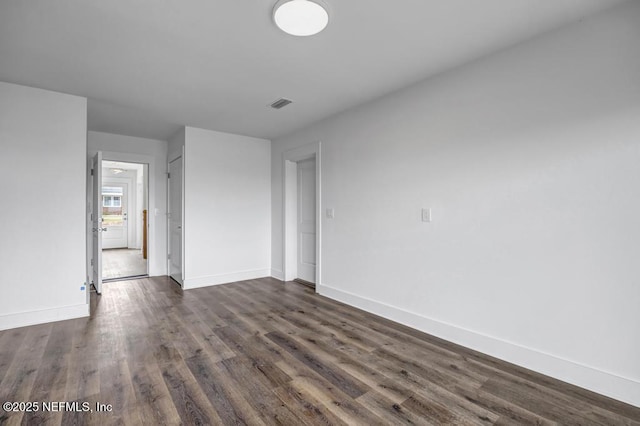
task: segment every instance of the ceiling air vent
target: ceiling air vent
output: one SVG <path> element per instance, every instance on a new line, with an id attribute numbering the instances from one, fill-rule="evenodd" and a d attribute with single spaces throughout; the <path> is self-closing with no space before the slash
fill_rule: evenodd
<path id="1" fill-rule="evenodd" d="M 275 109 L 280 109 L 292 103 L 292 101 L 288 99 L 282 98 L 281 98 L 272 103 L 270 106 Z"/>

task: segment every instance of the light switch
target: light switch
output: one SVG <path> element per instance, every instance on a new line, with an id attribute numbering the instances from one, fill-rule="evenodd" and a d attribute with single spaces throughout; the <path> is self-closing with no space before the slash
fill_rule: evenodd
<path id="1" fill-rule="evenodd" d="M 430 222 L 432 221 L 431 210 L 430 208 L 423 208 L 422 211 L 422 222 Z"/>
<path id="2" fill-rule="evenodd" d="M 332 208 L 327 208 L 326 211 L 326 217 L 329 219 L 333 219 L 334 217 L 334 209 Z"/>

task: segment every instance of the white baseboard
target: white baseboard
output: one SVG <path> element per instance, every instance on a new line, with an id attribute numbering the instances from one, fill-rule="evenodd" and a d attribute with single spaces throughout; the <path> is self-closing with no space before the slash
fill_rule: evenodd
<path id="1" fill-rule="evenodd" d="M 185 290 L 229 283 L 246 280 L 268 277 L 272 274 L 270 269 L 259 269 L 257 270 L 241 271 L 232 273 L 215 275 L 192 278 L 185 278 L 182 288 Z"/>
<path id="2" fill-rule="evenodd" d="M 640 407 L 640 381 L 623 377 L 585 365 L 503 340 L 428 318 L 424 316 L 347 292 L 323 284 L 317 286 L 316 290 L 319 294 L 391 320 L 457 344 L 558 379 L 635 406 Z"/>
<path id="3" fill-rule="evenodd" d="M 89 304 L 82 304 L 48 309 L 33 311 L 10 314 L 0 316 L 0 330 L 4 330 L 9 329 L 39 324 L 58 321 L 85 317 L 89 316 Z"/>
<path id="4" fill-rule="evenodd" d="M 275 269 L 271 269 L 271 277 L 272 277 L 279 280 L 284 281 L 284 274 L 282 271 Z"/>

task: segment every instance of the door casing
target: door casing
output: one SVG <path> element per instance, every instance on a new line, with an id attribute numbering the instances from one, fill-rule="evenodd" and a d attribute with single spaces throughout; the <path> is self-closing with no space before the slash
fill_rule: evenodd
<path id="1" fill-rule="evenodd" d="M 103 230 L 102 221 L 102 165 L 103 153 L 98 151 L 93 158 L 92 165 L 92 211 L 91 215 L 92 249 L 91 261 L 92 273 L 92 282 L 97 294 L 102 294 L 102 234 Z"/>
<path id="2" fill-rule="evenodd" d="M 298 206 L 297 213 L 297 278 L 311 284 L 315 284 L 315 278 L 316 262 L 315 255 L 316 223 L 318 219 L 316 215 L 315 206 L 315 156 L 309 159 L 297 162 L 297 202 Z"/>
<path id="3" fill-rule="evenodd" d="M 321 208 L 321 141 L 316 142 L 283 152 L 283 201 L 282 210 L 283 232 L 283 277 L 285 281 L 290 281 L 296 278 L 297 270 L 297 162 L 315 157 L 316 212 L 316 274 L 315 278 L 316 290 L 321 284 L 322 271 L 321 254 L 322 243 L 321 224 Z"/>
<path id="4" fill-rule="evenodd" d="M 183 286 L 185 274 L 185 254 L 184 237 L 185 233 L 184 196 L 184 179 L 185 173 L 184 150 L 182 155 L 177 157 L 169 161 L 167 168 L 169 172 L 168 178 L 167 193 L 167 243 L 167 267 L 168 275 L 182 286 Z M 172 179 L 179 179 L 179 190 L 178 199 L 174 199 L 175 194 L 171 192 L 172 183 Z M 180 271 L 173 271 L 172 266 L 177 259 L 175 256 L 179 256 L 180 264 Z M 179 253 L 175 253 L 174 239 L 179 238 Z M 176 171 L 172 171 L 172 164 L 178 161 L 180 162 L 180 168 Z M 180 218 L 179 223 L 175 222 L 175 213 L 179 213 Z M 173 211 L 172 206 L 179 204 L 178 211 Z M 179 226 L 179 230 L 173 228 Z M 177 172 L 180 176 L 175 176 Z"/>

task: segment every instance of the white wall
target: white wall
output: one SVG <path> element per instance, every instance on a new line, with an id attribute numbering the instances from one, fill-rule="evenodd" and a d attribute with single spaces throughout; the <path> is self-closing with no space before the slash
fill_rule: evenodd
<path id="1" fill-rule="evenodd" d="M 270 141 L 262 139 L 187 127 L 185 145 L 185 206 L 184 289 L 267 276 L 270 272 L 271 223 L 270 164 Z"/>
<path id="2" fill-rule="evenodd" d="M 0 212 L 0 329 L 85 316 L 89 315 L 88 294 L 85 287 L 85 226 L 84 221 L 85 197 L 86 114 L 87 102 L 84 98 L 0 82 L 0 192 L 2 199 Z"/>
<path id="3" fill-rule="evenodd" d="M 456 342 L 639 406 L 640 402 L 640 114 L 640 2 L 630 2 L 607 13 L 428 80 L 364 106 L 343 113 L 272 143 L 272 269 L 282 271 L 282 152 L 318 140 L 322 142 L 322 208 L 335 208 L 335 220 L 322 219 L 322 281 L 319 292 Z M 421 223 L 422 207 L 433 208 L 433 223 Z"/>
<path id="4" fill-rule="evenodd" d="M 167 196 L 167 155 L 168 143 L 163 141 L 90 131 L 88 135 L 88 163 L 98 150 L 103 151 L 103 159 L 117 161 L 145 163 L 149 164 L 149 202 L 148 225 L 149 229 L 148 240 L 148 268 L 150 276 L 167 275 L 166 255 L 167 251 L 167 223 L 166 218 Z M 88 253 L 91 253 L 91 239 L 89 238 L 87 244 Z M 88 188 L 87 195 L 90 201 L 92 188 Z"/>

